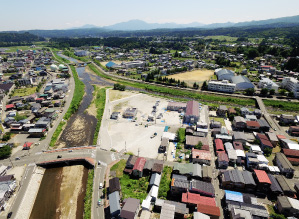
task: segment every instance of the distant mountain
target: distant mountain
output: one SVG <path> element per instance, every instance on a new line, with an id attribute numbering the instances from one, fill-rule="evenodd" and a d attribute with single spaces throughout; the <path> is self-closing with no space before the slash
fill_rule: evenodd
<path id="1" fill-rule="evenodd" d="M 96 28 L 100 28 L 98 26 L 90 24 L 86 24 L 80 27 L 73 27 L 68 29 L 85 29 Z"/>
<path id="2" fill-rule="evenodd" d="M 196 22 L 191 23 L 187 24 L 165 23 L 160 24 L 158 23 L 148 23 L 144 21 L 140 20 L 132 20 L 125 22 L 118 23 L 113 25 L 101 27 L 109 30 L 130 31 L 143 30 L 166 29 L 189 28 L 205 28 L 212 29 L 217 28 L 238 27 L 251 26 L 270 25 L 274 25 L 278 23 L 281 24 L 290 24 L 294 25 L 295 24 L 299 24 L 299 15 L 297 16 L 286 17 L 280 18 L 263 20 L 257 21 L 253 21 L 234 23 L 231 22 L 223 23 L 204 24 Z"/>
<path id="3" fill-rule="evenodd" d="M 102 27 L 109 30 L 118 30 L 127 31 L 144 30 L 163 29 L 171 29 L 182 28 L 197 27 L 201 27 L 205 25 L 197 22 L 194 22 L 189 24 L 185 24 L 167 23 L 160 24 L 158 23 L 148 23 L 144 21 L 140 20 L 130 20 L 130 21 L 118 23 L 113 25 L 107 26 Z"/>

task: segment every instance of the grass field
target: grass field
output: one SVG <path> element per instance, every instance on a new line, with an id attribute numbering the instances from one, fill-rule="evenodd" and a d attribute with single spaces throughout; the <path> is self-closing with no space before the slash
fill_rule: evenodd
<path id="1" fill-rule="evenodd" d="M 223 126 L 225 126 L 225 123 L 223 118 L 217 117 L 209 117 L 209 120 L 212 120 L 220 122 L 222 125 Z"/>
<path id="2" fill-rule="evenodd" d="M 196 70 L 188 72 L 181 73 L 167 76 L 168 78 L 172 78 L 177 80 L 184 81 L 189 85 L 187 86 L 193 86 L 194 82 L 199 83 L 197 82 L 202 82 L 206 80 L 208 80 L 214 75 L 214 71 L 205 69 L 200 69 L 202 70 Z"/>
<path id="3" fill-rule="evenodd" d="M 235 37 L 233 37 L 227 36 L 220 35 L 216 36 L 208 36 L 204 38 L 206 39 L 210 39 L 224 41 L 224 40 L 233 42 L 234 41 L 235 41 L 239 38 Z"/>
<path id="4" fill-rule="evenodd" d="M 31 87 L 33 88 L 25 88 L 15 89 L 13 95 L 14 96 L 21 96 L 19 97 L 24 96 L 28 96 L 35 93 L 36 91 L 36 87 Z"/>
<path id="5" fill-rule="evenodd" d="M 32 48 L 29 46 L 16 46 L 14 47 L 7 47 L 8 51 L 7 49 L 6 52 L 16 52 L 18 50 L 24 50 L 22 51 L 27 50 L 37 50 L 42 48 L 40 47 Z"/>

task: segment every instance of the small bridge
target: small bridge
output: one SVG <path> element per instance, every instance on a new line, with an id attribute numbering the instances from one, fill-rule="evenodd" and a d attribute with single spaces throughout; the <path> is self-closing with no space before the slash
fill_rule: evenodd
<path id="1" fill-rule="evenodd" d="M 87 157 L 78 157 L 80 158 L 75 158 L 59 159 L 47 161 L 37 163 L 37 165 L 45 168 L 58 167 L 68 166 L 75 165 L 83 165 L 87 168 L 90 169 L 94 168 L 95 164 L 95 160 L 93 158 Z"/>

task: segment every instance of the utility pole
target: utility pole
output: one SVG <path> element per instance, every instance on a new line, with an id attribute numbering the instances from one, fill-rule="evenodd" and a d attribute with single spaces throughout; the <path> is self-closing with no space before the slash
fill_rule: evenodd
<path id="1" fill-rule="evenodd" d="M 126 145 L 126 140 L 125 143 L 125 152 L 127 152 Z"/>
<path id="2" fill-rule="evenodd" d="M 138 158 L 139 156 L 140 148 L 138 148 Z"/>

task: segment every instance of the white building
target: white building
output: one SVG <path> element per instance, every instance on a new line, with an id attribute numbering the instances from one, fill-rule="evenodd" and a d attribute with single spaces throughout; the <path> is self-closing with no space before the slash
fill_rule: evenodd
<path id="1" fill-rule="evenodd" d="M 279 86 L 274 82 L 268 78 L 265 77 L 263 78 L 259 81 L 258 86 L 260 88 L 267 88 L 269 90 L 274 89 L 276 93 L 277 91 L 278 93 L 278 90 Z"/>
<path id="2" fill-rule="evenodd" d="M 283 87 L 289 91 L 293 92 L 295 97 L 298 98 L 299 96 L 299 81 L 297 79 L 290 77 L 284 77 L 282 83 L 282 87 Z"/>
<path id="3" fill-rule="evenodd" d="M 224 80 L 222 81 L 209 81 L 208 84 L 208 90 L 223 92 L 230 93 L 234 93 L 236 86 L 237 85 L 229 82 L 230 81 Z"/>

